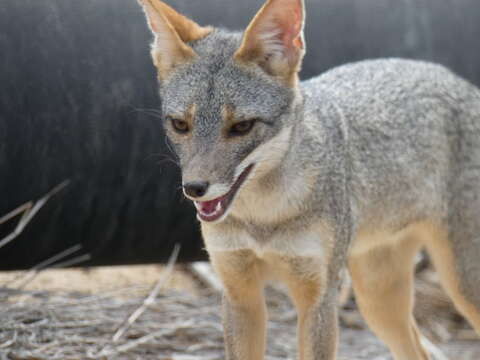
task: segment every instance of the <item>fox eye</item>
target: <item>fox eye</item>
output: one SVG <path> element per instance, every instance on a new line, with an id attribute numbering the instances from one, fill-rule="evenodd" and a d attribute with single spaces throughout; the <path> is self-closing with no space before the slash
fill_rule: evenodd
<path id="1" fill-rule="evenodd" d="M 252 120 L 242 121 L 237 123 L 232 126 L 229 130 L 229 135 L 234 136 L 240 136 L 245 135 L 250 132 L 253 127 L 257 121 L 257 119 L 250 119 Z"/>
<path id="2" fill-rule="evenodd" d="M 167 117 L 167 121 L 171 121 L 170 122 L 173 128 L 177 133 L 184 134 L 188 133 L 190 129 L 189 126 L 189 125 L 186 121 L 179 119 L 171 117 Z"/>

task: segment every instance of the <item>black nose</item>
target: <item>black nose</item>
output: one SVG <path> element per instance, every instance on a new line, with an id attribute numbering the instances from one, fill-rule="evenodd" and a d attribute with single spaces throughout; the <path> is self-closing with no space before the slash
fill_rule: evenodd
<path id="1" fill-rule="evenodd" d="M 195 198 L 202 197 L 206 193 L 209 186 L 209 182 L 205 182 L 195 181 L 196 182 L 191 182 L 183 184 L 184 191 L 186 194 L 190 196 Z"/>

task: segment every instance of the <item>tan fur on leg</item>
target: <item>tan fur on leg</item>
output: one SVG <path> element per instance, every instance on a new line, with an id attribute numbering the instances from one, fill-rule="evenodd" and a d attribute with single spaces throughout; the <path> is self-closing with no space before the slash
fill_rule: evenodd
<path id="1" fill-rule="evenodd" d="M 223 301 L 223 314 L 225 333 L 226 359 L 231 360 L 259 360 L 263 359 L 265 348 L 265 334 L 266 312 L 263 291 L 263 280 L 259 266 L 255 257 L 250 250 L 227 252 L 211 252 L 211 261 L 222 280 L 225 288 L 225 293 Z"/>
<path id="2" fill-rule="evenodd" d="M 328 286 L 326 276 L 326 265 L 320 258 L 290 258 L 283 257 L 285 265 L 282 275 L 289 288 L 291 296 L 297 310 L 298 318 L 297 323 L 298 335 L 298 360 L 335 359 L 336 349 L 338 339 L 337 322 L 337 300 L 334 294 L 335 286 Z"/>
<path id="3" fill-rule="evenodd" d="M 370 327 L 388 346 L 394 355 L 395 360 L 426 360 L 430 359 L 420 342 L 420 335 L 412 314 L 413 302 L 413 259 L 419 247 L 418 242 L 406 239 L 395 243 L 382 242 L 386 245 L 381 245 L 362 254 L 350 257 L 349 264 L 354 289 L 360 309 Z M 378 236 L 388 236 L 388 234 L 381 234 Z"/>
<path id="4" fill-rule="evenodd" d="M 480 336 L 480 310 L 467 300 L 462 293 L 458 273 L 454 270 L 457 268 L 456 263 L 463 260 L 454 255 L 451 242 L 448 238 L 447 231 L 439 227 L 431 226 L 428 234 L 426 234 L 427 242 L 426 240 L 427 249 L 433 260 L 436 269 L 440 276 L 443 286 L 460 312 L 466 317 Z"/>

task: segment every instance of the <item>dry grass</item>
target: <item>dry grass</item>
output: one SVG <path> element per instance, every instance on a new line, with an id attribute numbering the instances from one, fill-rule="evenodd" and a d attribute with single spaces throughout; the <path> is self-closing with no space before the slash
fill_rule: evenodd
<path id="1" fill-rule="evenodd" d="M 163 354 L 188 351 L 185 340 L 194 329 L 205 328 L 202 335 L 207 335 L 209 327 L 205 327 L 202 317 L 209 317 L 209 309 L 202 304 L 200 299 L 182 294 L 180 302 L 178 293 L 172 292 L 160 296 L 149 307 L 148 312 L 136 320 L 116 343 L 112 338 L 123 322 L 144 300 L 145 288 L 126 288 L 119 291 L 96 295 L 84 296 L 80 294 L 68 293 L 29 292 L 23 291 L 16 294 L 10 294 L 8 303 L 4 301 L 0 315 L 2 322 L 0 333 L 1 341 L 0 348 L 8 359 L 105 359 L 109 358 L 122 359 L 158 359 L 157 354 Z M 215 329 L 216 337 L 221 335 L 220 329 Z M 204 303 L 209 299 L 205 297 Z"/>
<path id="2" fill-rule="evenodd" d="M 181 267 L 169 275 L 169 267 L 158 273 L 157 283 L 125 287 L 115 290 L 91 293 L 55 290 L 35 290 L 35 279 L 26 289 L 0 288 L 0 359 L 28 360 L 119 359 L 161 359 L 192 360 L 223 359 L 223 346 L 220 313 L 220 294 L 215 290 L 198 288 L 193 292 L 164 288 L 170 275 L 188 277 Z M 434 338 L 451 342 L 442 348 L 455 360 L 472 360 L 480 358 L 480 345 L 478 341 L 458 341 L 456 337 L 465 335 L 468 328 L 451 306 L 437 299 L 432 303 L 428 294 L 438 290 L 435 281 L 422 273 L 419 284 L 420 291 L 418 312 L 429 322 L 425 324 Z M 285 293 L 279 288 L 271 288 L 267 290 L 268 305 L 270 310 L 268 360 L 293 359 L 295 354 L 295 313 Z M 357 360 L 391 360 L 386 349 L 368 332 L 351 299 L 342 313 L 342 335 L 340 343 L 340 359 Z M 449 333 L 447 338 L 438 335 L 438 328 L 444 329 L 439 334 Z M 138 314 L 133 321 L 127 321 L 134 313 Z M 123 329 L 120 335 L 114 340 L 115 334 L 119 334 L 119 329 Z M 436 316 L 441 309 L 442 317 Z"/>
<path id="3" fill-rule="evenodd" d="M 9 295 L 9 300 L 3 301 L 0 317 L 2 321 L 0 333 L 1 340 L 0 349 L 8 359 L 101 359 L 105 358 L 124 359 L 158 359 L 159 354 L 172 355 L 176 352 L 182 353 L 189 352 L 187 345 L 189 337 L 200 327 L 203 336 L 212 337 L 209 331 L 212 320 L 210 316 L 215 311 L 207 306 L 208 297 L 198 298 L 173 292 L 159 296 L 149 307 L 148 312 L 142 315 L 126 329 L 126 333 L 116 343 L 112 338 L 127 317 L 144 302 L 145 288 L 126 288 L 115 292 L 87 296 L 73 293 L 52 293 L 37 291 L 22 291 L 18 293 L 3 291 L 2 296 Z M 213 338 L 219 338 L 221 331 L 216 325 Z M 215 323 L 219 324 L 218 317 Z"/>
<path id="4" fill-rule="evenodd" d="M 95 295 L 86 295 L 70 292 L 29 291 L 25 290 L 17 291 L 4 288 L 0 291 L 2 298 L 0 337 L 0 352 L 5 359 L 66 359 L 219 359 L 223 358 L 223 347 L 221 323 L 219 312 L 220 298 L 218 293 L 205 290 L 196 296 L 188 293 L 168 290 L 153 298 L 147 296 L 149 292 L 146 287 L 133 287 Z M 274 308 L 272 315 L 274 335 L 275 340 L 270 351 L 270 359 L 285 359 L 294 352 L 292 339 L 295 316 L 284 295 L 270 289 L 270 307 Z M 145 305 L 147 297 L 151 299 L 142 313 L 125 327 L 125 320 Z M 120 328 L 125 329 L 115 342 L 114 336 Z"/>

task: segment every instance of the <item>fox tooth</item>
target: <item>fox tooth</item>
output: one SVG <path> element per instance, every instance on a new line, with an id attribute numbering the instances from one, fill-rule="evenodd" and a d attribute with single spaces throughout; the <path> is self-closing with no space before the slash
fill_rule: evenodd
<path id="1" fill-rule="evenodd" d="M 219 201 L 216 206 L 215 211 L 216 212 L 222 211 L 221 210 L 222 206 L 221 205 L 221 201 Z"/>
<path id="2" fill-rule="evenodd" d="M 199 202 L 195 201 L 194 200 L 194 204 L 197 210 L 201 210 L 201 204 Z"/>

